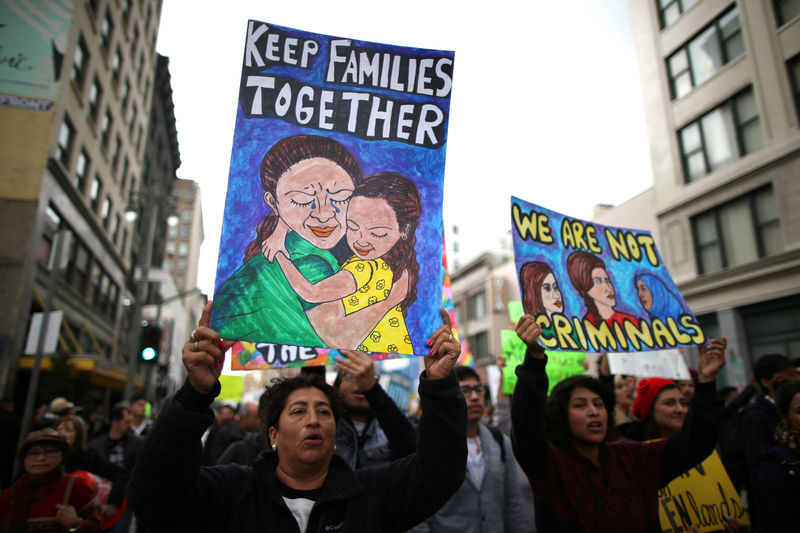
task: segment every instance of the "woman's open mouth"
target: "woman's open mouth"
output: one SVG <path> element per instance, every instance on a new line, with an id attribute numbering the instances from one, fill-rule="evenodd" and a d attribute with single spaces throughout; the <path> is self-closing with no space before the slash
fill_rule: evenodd
<path id="1" fill-rule="evenodd" d="M 590 422 L 588 425 L 589 430 L 592 431 L 598 432 L 603 430 L 604 426 L 602 422 Z"/>
<path id="2" fill-rule="evenodd" d="M 335 227 L 331 226 L 325 227 L 309 226 L 309 230 L 318 237 L 329 237 L 334 231 Z"/>
<path id="3" fill-rule="evenodd" d="M 356 244 L 352 244 L 354 249 L 359 255 L 364 256 L 373 251 L 374 247 L 370 246 L 366 248 L 364 248 Z"/>
<path id="4" fill-rule="evenodd" d="M 309 445 L 316 446 L 322 444 L 322 438 L 320 434 L 315 433 L 309 435 L 303 439 L 303 443 Z"/>

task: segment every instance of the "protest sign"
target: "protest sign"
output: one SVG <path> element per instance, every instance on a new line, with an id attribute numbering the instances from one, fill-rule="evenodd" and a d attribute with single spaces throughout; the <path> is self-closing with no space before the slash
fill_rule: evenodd
<path id="1" fill-rule="evenodd" d="M 616 353 L 608 354 L 608 361 L 611 374 L 631 375 L 641 377 L 663 377 L 675 380 L 685 380 L 692 379 L 682 354 L 676 349 L 671 350 L 665 350 L 635 353 Z"/>
<path id="2" fill-rule="evenodd" d="M 249 20 L 246 31 L 239 96 L 217 270 L 211 325 L 224 338 L 281 346 L 274 361 L 306 364 L 324 356 L 320 350 L 344 348 L 401 355 L 427 355 L 427 336 L 440 325 L 443 173 L 454 56 L 453 52 L 393 46 L 317 34 Z M 293 351 L 290 346 L 311 347 L 312 351 Z"/>
<path id="3" fill-rule="evenodd" d="M 607 226 L 568 217 L 512 196 L 511 213 L 515 260 L 525 312 L 534 316 L 543 329 L 540 341 L 549 350 L 593 352 L 622 352 L 659 350 L 701 344 L 706 340 L 702 330 L 678 291 L 657 250 L 652 236 L 646 231 Z"/>
<path id="4" fill-rule="evenodd" d="M 687 532 L 692 525 L 696 526 L 699 533 L 721 530 L 725 528 L 724 517 L 732 517 L 746 526 L 750 523 L 739 496 L 725 470 L 718 453 L 714 451 L 710 456 L 698 465 L 672 481 L 666 487 L 659 489 L 659 517 L 662 531 L 666 533 Z"/>
<path id="5" fill-rule="evenodd" d="M 575 375 L 583 375 L 587 373 L 584 367 L 585 354 L 574 352 L 559 352 L 547 350 L 545 352 L 548 358 L 546 369 L 549 383 L 548 396 L 556 384 L 566 378 Z M 513 394 L 517 379 L 515 371 L 516 367 L 523 362 L 526 347 L 523 341 L 519 338 L 514 330 L 501 330 L 502 353 L 505 359 L 505 364 L 502 374 L 503 393 L 509 395 Z"/>

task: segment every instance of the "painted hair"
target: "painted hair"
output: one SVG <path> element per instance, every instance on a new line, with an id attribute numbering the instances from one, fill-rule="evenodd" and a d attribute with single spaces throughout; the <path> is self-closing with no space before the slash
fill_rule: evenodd
<path id="1" fill-rule="evenodd" d="M 599 318 L 599 312 L 597 307 L 593 300 L 587 293 L 594 285 L 591 273 L 594 269 L 599 268 L 607 271 L 606 266 L 602 259 L 595 255 L 584 251 L 578 251 L 571 253 L 567 260 L 567 267 L 568 275 L 572 284 L 584 300 L 588 312 L 594 316 Z"/>
<path id="2" fill-rule="evenodd" d="M 604 440 L 608 440 L 610 435 L 616 434 L 616 428 L 614 424 L 614 414 L 615 394 L 597 379 L 586 375 L 577 375 L 565 379 L 554 386 L 546 402 L 545 415 L 545 425 L 548 438 L 555 445 L 562 448 L 569 447 L 574 439 L 569 429 L 568 415 L 569 403 L 574 390 L 581 387 L 589 390 L 599 395 L 603 402 L 608 417 L 606 434 Z"/>
<path id="3" fill-rule="evenodd" d="M 415 233 L 421 213 L 421 200 L 416 186 L 411 180 L 397 173 L 386 172 L 373 175 L 355 187 L 351 198 L 362 197 L 385 200 L 395 213 L 400 230 L 406 233 L 406 238 L 398 240 L 395 245 L 383 258 L 391 269 L 395 277 L 401 275 L 404 269 L 408 271 L 409 279 L 409 289 L 406 297 L 400 305 L 404 316 L 412 303 L 416 300 L 419 265 L 416 260 L 415 244 L 416 242 Z"/>
<path id="4" fill-rule="evenodd" d="M 541 314 L 546 314 L 541 295 L 542 284 L 545 277 L 552 273 L 552 269 L 546 264 L 542 262 L 535 261 L 526 263 L 521 267 L 519 275 L 520 283 L 522 290 L 522 300 L 524 311 L 534 317 Z"/>
<path id="5" fill-rule="evenodd" d="M 354 185 L 358 185 L 363 179 L 363 173 L 359 164 L 352 154 L 342 145 L 336 141 L 326 137 L 307 135 L 296 135 L 279 140 L 268 151 L 261 162 L 260 175 L 263 190 L 275 197 L 278 181 L 289 169 L 298 163 L 309 159 L 324 158 L 333 162 L 343 169 L 353 180 Z M 260 253 L 263 241 L 273 233 L 278 221 L 278 215 L 271 209 L 269 214 L 264 217 L 256 228 L 257 237 L 246 247 L 244 261 L 245 263 Z"/>
<path id="6" fill-rule="evenodd" d="M 650 310 L 646 310 L 652 320 L 656 318 L 663 320 L 669 316 L 677 317 L 684 312 L 683 306 L 681 305 L 680 301 L 661 279 L 654 275 L 649 273 L 637 273 L 634 278 L 634 290 L 638 290 L 638 281 L 641 280 L 648 288 L 652 296 L 652 306 Z"/>

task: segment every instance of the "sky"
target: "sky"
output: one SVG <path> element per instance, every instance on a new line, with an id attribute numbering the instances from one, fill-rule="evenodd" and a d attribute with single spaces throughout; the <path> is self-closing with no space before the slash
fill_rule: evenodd
<path id="1" fill-rule="evenodd" d="M 164 0 L 156 50 L 168 57 L 181 158 L 177 176 L 200 183 L 205 240 L 201 248 L 198 285 L 211 298 L 217 261 L 246 28 L 248 19 L 324 34 L 395 45 L 455 51 L 443 208 L 445 227 L 458 224 L 462 263 L 493 247 L 510 229 L 509 198 L 513 195 L 576 218 L 590 218 L 594 204 L 619 204 L 653 185 L 640 84 L 626 0 L 574 0 L 566 3 L 543 0 L 521 3 L 505 0 L 476 4 L 446 0 L 408 0 L 399 4 L 358 0 L 286 2 L 229 1 L 224 3 L 208 0 Z"/>

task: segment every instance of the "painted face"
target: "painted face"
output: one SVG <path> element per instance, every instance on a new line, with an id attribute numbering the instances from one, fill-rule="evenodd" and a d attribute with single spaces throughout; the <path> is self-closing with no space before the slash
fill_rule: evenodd
<path id="1" fill-rule="evenodd" d="M 679 389 L 671 388 L 660 391 L 653 404 L 652 413 L 653 419 L 658 428 L 660 433 L 664 436 L 668 436 L 680 432 L 686 416 L 688 412 L 688 401 L 683 395 Z"/>
<path id="2" fill-rule="evenodd" d="M 70 447 L 73 449 L 77 433 L 74 426 L 71 422 L 63 422 L 59 423 L 56 429 L 60 433 L 65 437 Z"/>
<path id="3" fill-rule="evenodd" d="M 573 439 L 586 444 L 601 444 L 606 436 L 608 421 L 608 415 L 602 398 L 596 393 L 584 387 L 577 387 L 572 392 L 568 406 L 568 426 Z"/>
<path id="4" fill-rule="evenodd" d="M 399 239 L 403 238 L 406 234 L 400 230 L 395 212 L 384 199 L 370 198 L 357 196 L 351 199 L 348 207 L 347 228 L 347 241 L 350 247 L 357 256 L 362 259 L 375 259 L 383 256 L 392 249 Z"/>
<path id="5" fill-rule="evenodd" d="M 313 465 L 328 462 L 333 454 L 335 444 L 336 424 L 328 398 L 322 391 L 314 387 L 310 387 L 296 390 L 290 394 L 279 419 L 279 429 L 274 427 L 269 428 L 270 443 L 277 445 L 280 462 L 298 462 L 308 465 Z"/>
<path id="6" fill-rule="evenodd" d="M 42 445 L 31 445 L 26 452 L 24 458 L 24 467 L 26 472 L 30 475 L 35 477 L 46 474 L 57 468 L 63 459 L 63 453 L 61 449 L 56 446 L 48 444 Z"/>
<path id="7" fill-rule="evenodd" d="M 343 372 L 341 381 L 339 385 L 339 392 L 342 397 L 343 402 L 349 414 L 362 415 L 368 414 L 370 408 L 365 396 L 360 392 L 354 377 L 346 372 Z"/>
<path id="8" fill-rule="evenodd" d="M 648 311 L 652 308 L 653 302 L 652 294 L 650 290 L 643 280 L 639 279 L 636 283 L 638 296 L 640 302 L 643 308 Z"/>
<path id="9" fill-rule="evenodd" d="M 553 273 L 550 273 L 543 279 L 541 289 L 541 295 L 543 306 L 549 315 L 555 312 L 563 312 L 563 304 L 561 292 Z"/>
<path id="10" fill-rule="evenodd" d="M 616 306 L 615 291 L 607 272 L 603 269 L 598 267 L 592 270 L 591 273 L 593 284 L 592 288 L 588 291 L 588 295 L 599 305 L 612 307 Z"/>
<path id="11" fill-rule="evenodd" d="M 798 393 L 793 396 L 786 418 L 786 421 L 789 426 L 796 431 L 800 431 L 800 393 Z"/>
<path id="12" fill-rule="evenodd" d="M 323 158 L 312 158 L 295 164 L 279 178 L 276 188 L 276 210 L 281 219 L 290 229 L 315 246 L 322 249 L 329 249 L 336 245 L 344 235 L 347 212 L 347 205 L 354 188 L 353 181 L 346 171 L 330 160 Z M 266 192 L 265 199 L 269 203 L 270 195 Z"/>
<path id="13" fill-rule="evenodd" d="M 615 380 L 615 395 L 616 405 L 625 408 L 632 406 L 634 400 L 635 380 L 633 384 L 628 378 L 624 378 Z"/>
<path id="14" fill-rule="evenodd" d="M 484 409 L 485 405 L 483 387 L 479 381 L 473 377 L 469 377 L 459 381 L 459 385 L 464 395 L 467 406 L 467 418 L 468 422 L 476 422 L 480 421 L 484 413 Z"/>

